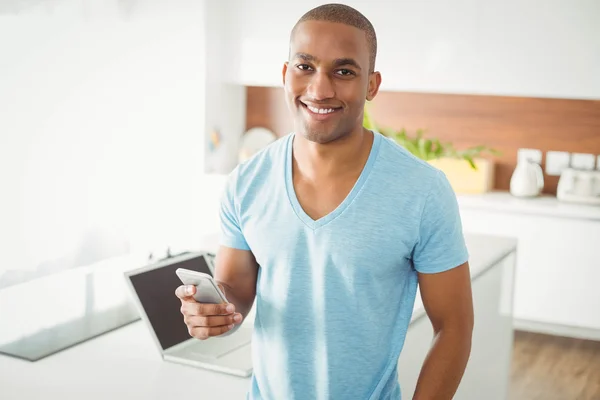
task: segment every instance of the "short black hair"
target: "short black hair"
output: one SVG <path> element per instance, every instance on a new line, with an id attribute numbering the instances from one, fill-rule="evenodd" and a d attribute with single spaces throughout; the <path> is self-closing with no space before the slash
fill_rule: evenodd
<path id="1" fill-rule="evenodd" d="M 370 66 L 369 71 L 374 73 L 377 50 L 377 39 L 375 31 L 370 21 L 361 13 L 357 10 L 347 5 L 336 3 L 331 3 L 319 6 L 308 11 L 299 19 L 292 30 L 291 37 L 292 39 L 297 26 L 301 23 L 307 21 L 324 21 L 341 23 L 355 27 L 365 32 L 366 37 L 369 48 L 369 56 Z"/>

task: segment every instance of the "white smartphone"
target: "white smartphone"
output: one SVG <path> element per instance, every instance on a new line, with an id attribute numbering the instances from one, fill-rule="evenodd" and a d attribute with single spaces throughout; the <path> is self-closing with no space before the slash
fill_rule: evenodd
<path id="1" fill-rule="evenodd" d="M 228 302 L 225 296 L 216 283 L 211 275 L 197 271 L 179 268 L 175 272 L 183 284 L 196 286 L 196 291 L 194 298 L 197 302 L 202 303 L 218 304 Z"/>

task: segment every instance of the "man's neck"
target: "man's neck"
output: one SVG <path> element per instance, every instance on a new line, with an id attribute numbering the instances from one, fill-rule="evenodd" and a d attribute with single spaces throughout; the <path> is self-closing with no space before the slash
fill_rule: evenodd
<path id="1" fill-rule="evenodd" d="M 362 128 L 354 133 L 350 134 L 343 138 L 327 144 L 321 144 L 312 142 L 299 135 L 294 139 L 293 154 L 295 170 L 305 179 L 311 181 L 318 181 L 323 179 L 340 177 L 358 171 L 362 171 L 370 152 L 374 138 L 373 133 L 366 129 Z"/>

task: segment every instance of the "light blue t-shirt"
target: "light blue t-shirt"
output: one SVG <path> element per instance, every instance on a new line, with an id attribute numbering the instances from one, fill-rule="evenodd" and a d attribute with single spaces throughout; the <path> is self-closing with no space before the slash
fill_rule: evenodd
<path id="1" fill-rule="evenodd" d="M 254 368 L 248 399 L 400 399 L 397 365 L 412 312 L 418 284 L 417 272 L 434 273 L 450 269 L 467 261 L 468 257 L 455 195 L 444 174 L 427 163 L 418 159 L 390 139 L 376 132 L 368 160 L 353 189 L 335 210 L 315 221 L 304 212 L 295 194 L 291 174 L 293 133 L 280 139 L 235 169 L 229 178 L 221 205 L 222 245 L 252 251 L 259 265 L 256 299 L 256 313 L 252 349 Z"/>

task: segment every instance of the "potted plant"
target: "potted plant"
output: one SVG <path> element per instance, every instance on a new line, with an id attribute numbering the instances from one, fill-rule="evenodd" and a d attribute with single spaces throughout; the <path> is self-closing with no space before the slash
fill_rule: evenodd
<path id="1" fill-rule="evenodd" d="M 364 111 L 363 125 L 368 129 L 377 131 L 393 140 L 417 157 L 431 164 L 445 173 L 456 193 L 464 194 L 471 193 L 483 193 L 492 190 L 494 183 L 494 161 L 484 158 L 484 154 L 499 155 L 498 151 L 483 145 L 476 146 L 461 150 L 456 149 L 452 143 L 443 142 L 436 138 L 426 138 L 422 129 L 417 130 L 415 135 L 410 136 L 404 128 L 398 131 L 387 127 L 378 126 L 371 115 L 366 104 Z"/>

